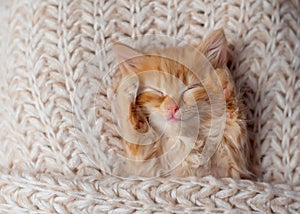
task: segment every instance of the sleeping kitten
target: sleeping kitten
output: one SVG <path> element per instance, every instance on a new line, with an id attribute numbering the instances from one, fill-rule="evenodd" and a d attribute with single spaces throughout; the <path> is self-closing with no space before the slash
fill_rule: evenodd
<path id="1" fill-rule="evenodd" d="M 119 64 L 119 70 L 122 74 L 122 79 L 113 102 L 113 112 L 116 117 L 118 130 L 124 141 L 124 147 L 125 155 L 129 162 L 122 167 L 126 175 L 155 176 L 164 176 L 168 175 L 181 176 L 203 176 L 211 174 L 216 177 L 248 178 L 251 174 L 248 170 L 248 160 L 249 148 L 244 114 L 230 74 L 226 66 L 227 62 L 227 42 L 223 30 L 219 29 L 212 32 L 196 48 L 188 47 L 173 48 L 162 50 L 155 50 L 145 54 L 119 43 L 115 44 L 114 50 Z"/>

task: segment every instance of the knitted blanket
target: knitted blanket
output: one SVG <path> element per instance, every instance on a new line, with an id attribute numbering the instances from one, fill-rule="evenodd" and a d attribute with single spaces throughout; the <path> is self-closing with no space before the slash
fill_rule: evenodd
<path id="1" fill-rule="evenodd" d="M 300 213 L 300 113 L 299 109 L 300 97 L 300 2 L 296 0 L 205 1 L 181 0 L 160 1 L 140 0 L 105 1 L 99 0 L 23 0 L 2 2 L 1 8 L 0 39 L 1 44 L 0 95 L 0 213 L 17 213 L 25 212 L 44 213 L 92 213 L 191 212 L 207 212 L 212 213 L 229 212 Z M 111 94 L 116 82 L 111 72 L 115 64 L 110 46 L 113 41 L 140 40 L 147 35 L 156 35 L 175 39 L 174 45 L 179 45 L 183 42 L 193 45 L 198 44 L 209 31 L 224 27 L 232 58 L 231 68 L 234 79 L 243 96 L 243 100 L 248 109 L 247 118 L 251 142 L 255 150 L 254 160 L 258 181 L 225 179 L 219 179 L 209 176 L 201 178 L 194 177 L 182 178 L 146 178 L 128 179 L 115 176 L 112 170 L 114 159 L 120 147 L 120 137 L 114 127 L 111 112 Z M 155 45 L 165 46 L 168 41 L 162 40 Z"/>

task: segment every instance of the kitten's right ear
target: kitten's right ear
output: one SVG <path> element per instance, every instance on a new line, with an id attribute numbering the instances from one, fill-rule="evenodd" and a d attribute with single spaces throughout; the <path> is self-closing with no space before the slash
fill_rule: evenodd
<path id="1" fill-rule="evenodd" d="M 223 29 L 219 29 L 213 31 L 204 38 L 204 39 L 198 47 L 198 50 L 204 54 L 208 59 L 215 69 L 216 68 L 223 68 L 227 63 L 227 42 Z"/>
<path id="2" fill-rule="evenodd" d="M 143 54 L 128 46 L 121 43 L 115 43 L 113 47 L 113 50 L 115 54 L 117 61 L 119 67 L 123 75 L 124 74 L 128 74 L 132 72 L 136 72 L 139 68 L 142 62 L 143 58 Z"/>

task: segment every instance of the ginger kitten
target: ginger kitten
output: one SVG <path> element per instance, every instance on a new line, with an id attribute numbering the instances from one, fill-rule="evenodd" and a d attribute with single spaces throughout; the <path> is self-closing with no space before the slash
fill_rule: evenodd
<path id="1" fill-rule="evenodd" d="M 211 175 L 219 177 L 248 178 L 251 174 L 248 170 L 249 146 L 245 118 L 240 101 L 230 74 L 226 66 L 227 62 L 227 42 L 223 30 L 219 29 L 212 32 L 204 39 L 198 47 L 194 48 L 188 46 L 161 50 L 154 50 L 148 53 L 142 53 L 123 44 L 115 44 L 114 50 L 119 64 L 119 70 L 122 74 L 122 79 L 113 102 L 113 112 L 116 118 L 119 133 L 123 138 L 125 155 L 128 161 L 122 168 L 124 174 L 129 175 L 152 176 L 164 176 L 168 175 L 181 176 L 200 176 Z"/>

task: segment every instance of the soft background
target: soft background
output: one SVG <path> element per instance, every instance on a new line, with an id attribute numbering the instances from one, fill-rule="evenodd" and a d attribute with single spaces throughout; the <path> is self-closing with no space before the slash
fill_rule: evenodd
<path id="1" fill-rule="evenodd" d="M 224 1 L 127 1 L 67 0 L 31 1 L 1 1 L 1 22 L 0 34 L 1 50 L 0 83 L 0 212 L 82 212 L 86 213 L 111 211 L 130 212 L 152 209 L 159 211 L 205 211 L 209 212 L 234 211 L 288 212 L 293 213 L 300 212 L 300 107 L 300 4 L 298 0 L 285 1 L 257 0 L 242 1 L 236 0 Z M 110 104 L 109 100 L 111 93 L 110 89 L 114 82 L 109 73 L 114 65 L 114 59 L 109 47 L 113 40 L 133 39 L 146 34 L 167 35 L 194 45 L 198 44 L 206 33 L 223 26 L 230 45 L 230 51 L 233 57 L 232 68 L 233 74 L 248 109 L 249 130 L 252 144 L 255 148 L 254 160 L 261 166 L 259 177 L 260 182 L 227 179 L 217 180 L 211 177 L 178 179 L 165 178 L 125 180 L 101 173 L 99 167 L 110 173 L 110 167 L 107 163 L 113 163 L 112 154 L 117 149 L 119 140 L 111 121 Z"/>

